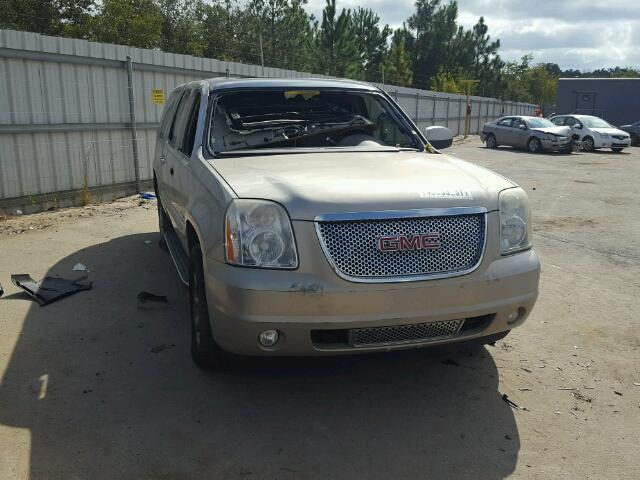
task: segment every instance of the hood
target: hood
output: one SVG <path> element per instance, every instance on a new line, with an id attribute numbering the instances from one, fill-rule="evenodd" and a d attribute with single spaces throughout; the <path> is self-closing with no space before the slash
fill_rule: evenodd
<path id="1" fill-rule="evenodd" d="M 565 126 L 556 126 L 552 127 L 547 127 L 533 128 L 532 130 L 555 135 L 564 136 L 571 136 L 572 132 L 570 128 Z"/>
<path id="2" fill-rule="evenodd" d="M 590 128 L 591 131 L 601 134 L 614 135 L 621 135 L 628 136 L 628 133 L 616 128 Z"/>
<path id="3" fill-rule="evenodd" d="M 313 220 L 318 215 L 335 213 L 471 206 L 483 206 L 489 211 L 498 209 L 498 191 L 515 186 L 512 182 L 486 169 L 446 155 L 417 152 L 356 152 L 352 151 L 219 158 L 209 161 L 240 198 L 256 198 L 276 201 L 284 205 L 293 220 Z"/>

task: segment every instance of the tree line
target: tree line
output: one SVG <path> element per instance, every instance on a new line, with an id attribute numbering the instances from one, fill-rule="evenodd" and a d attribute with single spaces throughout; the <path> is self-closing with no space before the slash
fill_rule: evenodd
<path id="1" fill-rule="evenodd" d="M 499 56 L 500 40 L 492 38 L 483 16 L 470 30 L 458 24 L 458 4 L 454 1 L 444 3 L 440 0 L 416 0 L 414 13 L 397 30 L 382 24 L 378 15 L 370 8 L 338 9 L 335 0 L 327 0 L 320 19 L 306 11 L 306 0 L 92 0 L 6 0 L 0 12 L 0 27 L 172 52 L 301 71 L 455 93 L 464 93 L 468 84 L 472 93 L 515 101 L 527 101 L 541 104 L 553 102 L 558 76 L 583 76 L 582 72 L 575 70 L 562 71 L 557 64 L 534 64 L 530 54 L 515 62 L 506 62 Z M 640 76 L 640 71 L 616 68 L 596 71 L 598 76 Z"/>

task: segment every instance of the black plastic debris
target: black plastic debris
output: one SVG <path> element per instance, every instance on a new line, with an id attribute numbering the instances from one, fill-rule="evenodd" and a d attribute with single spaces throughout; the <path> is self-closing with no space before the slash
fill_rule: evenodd
<path id="1" fill-rule="evenodd" d="M 450 358 L 447 358 L 441 362 L 442 364 L 450 366 L 460 366 L 460 364 L 456 361 Z"/>
<path id="2" fill-rule="evenodd" d="M 156 295 L 145 291 L 141 291 L 137 296 L 138 302 L 138 307 L 141 307 L 147 304 L 168 304 L 167 296 L 163 295 Z"/>
<path id="3" fill-rule="evenodd" d="M 86 275 L 75 279 L 67 279 L 59 277 L 46 277 L 40 281 L 36 281 L 31 278 L 29 274 L 13 274 L 11 278 L 12 283 L 23 290 L 42 306 L 43 306 L 71 295 L 80 291 L 89 290 L 92 288 L 92 282 L 82 282 L 88 278 Z"/>
<path id="4" fill-rule="evenodd" d="M 526 407 L 521 407 L 511 400 L 509 399 L 507 394 L 502 394 L 502 400 L 506 403 L 512 408 L 516 410 L 528 411 Z"/>
<path id="5" fill-rule="evenodd" d="M 174 348 L 176 344 L 160 344 L 153 347 L 149 350 L 153 353 L 158 353 L 168 349 Z"/>

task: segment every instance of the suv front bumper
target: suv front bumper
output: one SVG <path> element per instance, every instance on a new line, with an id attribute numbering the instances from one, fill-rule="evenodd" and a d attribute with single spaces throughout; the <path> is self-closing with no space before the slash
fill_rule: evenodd
<path id="1" fill-rule="evenodd" d="M 209 259 L 206 271 L 207 297 L 214 338 L 223 349 L 234 353 L 248 355 L 326 355 L 391 350 L 454 342 L 488 336 L 510 330 L 525 321 L 537 298 L 540 266 L 537 256 L 532 249 L 518 254 L 490 259 L 486 257 L 478 269 L 467 275 L 443 279 L 398 283 L 368 284 L 349 282 L 338 277 L 330 268 L 316 275 L 295 271 L 240 268 Z M 313 340 L 321 330 L 344 330 L 418 324 L 481 317 L 485 319 L 481 329 L 469 330 L 447 338 L 382 345 L 352 346 L 348 344 L 324 344 Z M 258 340 L 259 333 L 270 329 L 278 330 L 281 338 L 275 346 L 268 348 L 261 346 Z M 508 318 L 514 312 L 518 312 L 517 318 Z"/>

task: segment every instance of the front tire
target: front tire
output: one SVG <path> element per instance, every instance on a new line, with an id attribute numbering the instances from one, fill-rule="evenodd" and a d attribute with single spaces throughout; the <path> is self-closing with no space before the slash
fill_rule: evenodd
<path id="1" fill-rule="evenodd" d="M 528 141 L 527 146 L 528 150 L 532 153 L 538 153 L 542 151 L 542 145 L 539 139 L 535 137 L 531 137 Z"/>
<path id="2" fill-rule="evenodd" d="M 490 149 L 496 149 L 498 146 L 497 141 L 494 135 L 492 134 L 488 134 L 485 140 L 486 147 Z"/>
<path id="3" fill-rule="evenodd" d="M 189 277 L 189 292 L 191 327 L 191 354 L 196 365 L 205 370 L 218 370 L 224 366 L 227 355 L 215 342 L 212 331 L 207 302 L 201 247 L 197 243 L 191 250 L 190 254 Z"/>
<path id="4" fill-rule="evenodd" d="M 582 143 L 582 147 L 584 151 L 589 152 L 593 152 L 595 149 L 594 139 L 589 136 L 587 136 L 583 138 Z"/>

